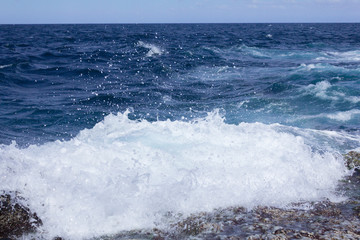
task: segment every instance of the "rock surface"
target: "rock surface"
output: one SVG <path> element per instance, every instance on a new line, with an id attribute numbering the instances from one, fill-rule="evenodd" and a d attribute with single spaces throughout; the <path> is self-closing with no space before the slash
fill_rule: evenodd
<path id="1" fill-rule="evenodd" d="M 324 201 L 320 202 L 306 203 L 307 210 L 301 208 L 305 206 L 298 205 L 288 209 L 283 209 L 271 207 L 258 207 L 252 210 L 248 210 L 241 207 L 234 207 L 214 210 L 213 212 L 193 214 L 184 219 L 175 220 L 177 216 L 168 216 L 174 220 L 170 228 L 159 230 L 159 229 L 132 231 L 122 233 L 117 235 L 102 239 L 116 240 L 125 239 L 150 239 L 154 240 L 177 239 L 181 240 L 190 239 L 198 239 L 241 240 L 245 239 L 252 240 L 256 240 L 315 239 L 319 239 L 323 240 L 334 239 L 360 239 L 360 220 L 355 211 L 349 211 L 347 202 L 336 204 L 329 201 Z M 359 201 L 355 205 L 360 206 Z"/>
<path id="2" fill-rule="evenodd" d="M 9 238 L 18 237 L 26 233 L 34 232 L 38 226 L 42 225 L 42 221 L 36 214 L 31 212 L 29 208 L 21 204 L 19 200 L 21 199 L 18 193 L 14 192 L 8 192 L 0 191 L 0 239 L 5 239 Z"/>
<path id="3" fill-rule="evenodd" d="M 351 170 L 351 169 L 355 169 L 359 170 L 360 168 L 360 153 L 355 151 L 350 151 L 350 152 L 344 155 L 344 159 L 347 167 Z"/>

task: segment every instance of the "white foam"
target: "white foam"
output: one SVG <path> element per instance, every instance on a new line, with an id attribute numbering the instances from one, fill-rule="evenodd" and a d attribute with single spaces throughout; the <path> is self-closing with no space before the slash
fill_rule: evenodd
<path id="1" fill-rule="evenodd" d="M 358 50 L 351 50 L 353 51 L 336 52 L 338 51 L 323 52 L 319 53 L 322 55 L 314 60 L 322 61 L 341 62 L 353 62 L 360 61 L 360 51 Z"/>
<path id="2" fill-rule="evenodd" d="M 13 65 L 11 64 L 7 64 L 9 65 L 0 65 L 0 69 L 10 67 Z"/>
<path id="3" fill-rule="evenodd" d="M 306 139 L 281 128 L 281 125 L 268 125 L 257 123 L 226 124 L 216 111 L 205 118 L 193 122 L 171 121 L 162 121 L 152 122 L 130 120 L 126 114 L 110 115 L 91 129 L 82 130 L 79 135 L 69 141 L 57 141 L 38 146 L 33 145 L 22 149 L 13 144 L 0 146 L 0 189 L 18 191 L 28 199 L 30 206 L 44 222 L 43 233 L 46 238 L 61 236 L 76 239 L 114 233 L 123 230 L 151 227 L 168 211 L 188 213 L 235 205 L 250 207 L 258 205 L 283 206 L 292 202 L 319 200 L 324 198 L 337 199 L 334 191 L 338 181 L 348 173 L 339 156 L 332 151 L 316 152 Z M 322 137 L 329 135 L 321 131 Z"/>
<path id="4" fill-rule="evenodd" d="M 214 47 L 204 47 L 204 49 L 211 51 L 223 58 L 230 60 L 236 59 L 238 60 L 244 59 L 244 56 L 248 56 L 258 58 L 270 58 L 278 60 L 291 60 L 306 59 L 310 60 L 311 59 L 315 59 L 318 55 L 318 53 L 302 51 L 292 50 L 291 51 L 285 50 L 274 49 L 262 48 L 252 46 L 248 46 L 244 44 L 237 46 L 233 46 L 229 48 L 225 49 Z M 273 35 L 267 33 L 266 37 L 272 40 Z M 316 64 L 311 64 L 314 66 Z M 305 66 L 305 64 L 302 65 Z"/>
<path id="5" fill-rule="evenodd" d="M 351 110 L 342 112 L 338 112 L 333 114 L 327 114 L 326 116 L 331 119 L 333 119 L 339 121 L 348 121 L 352 119 L 355 115 L 359 115 L 360 114 L 360 110 L 356 109 Z"/>
<path id="6" fill-rule="evenodd" d="M 309 85 L 312 86 L 313 86 L 315 91 L 321 92 L 326 90 L 330 88 L 332 85 L 327 81 L 323 81 L 319 82 L 314 85 Z"/>
<path id="7" fill-rule="evenodd" d="M 269 58 L 272 56 L 270 56 L 271 54 L 263 49 L 255 47 L 251 47 L 244 45 L 242 45 L 240 49 L 245 53 L 252 56 L 256 57 L 265 58 Z"/>
<path id="8" fill-rule="evenodd" d="M 345 111 L 341 111 L 333 113 L 323 113 L 315 115 L 306 116 L 302 116 L 298 118 L 305 119 L 324 118 L 328 118 L 333 120 L 340 121 L 344 122 L 352 120 L 355 117 L 360 114 L 360 110 L 356 109 L 351 109 L 353 110 Z"/>
<path id="9" fill-rule="evenodd" d="M 314 69 L 318 68 L 322 65 L 316 64 L 302 64 L 301 63 L 300 68 L 305 69 L 308 71 L 310 71 Z"/>
<path id="10" fill-rule="evenodd" d="M 353 103 L 359 103 L 360 101 L 360 97 L 356 96 L 351 96 L 346 98 L 348 99 L 348 100 Z"/>
<path id="11" fill-rule="evenodd" d="M 251 101 L 247 100 L 246 100 L 239 102 L 237 105 L 238 109 L 239 108 L 243 107 L 243 105 L 248 103 Z"/>
<path id="12" fill-rule="evenodd" d="M 146 55 L 148 57 L 150 57 L 154 55 L 161 55 L 163 52 L 163 50 L 159 47 L 153 44 L 146 43 L 142 41 L 139 41 L 137 45 L 141 47 L 143 47 L 149 49 L 149 50 Z"/>
<path id="13" fill-rule="evenodd" d="M 315 84 L 311 84 L 307 86 L 304 88 L 306 93 L 309 94 L 315 95 L 317 97 L 321 99 L 328 100 L 339 100 L 339 96 L 335 96 L 328 93 L 328 90 L 333 86 L 327 81 L 322 81 Z"/>
<path id="14" fill-rule="evenodd" d="M 310 85 L 304 87 L 303 89 L 305 94 L 310 94 L 316 96 L 316 97 L 324 100 L 339 101 L 348 102 L 356 104 L 356 103 L 360 102 L 360 97 L 356 96 L 348 96 L 344 93 L 339 91 L 337 91 L 334 89 L 332 84 L 325 80 L 326 81 L 322 81 L 315 84 L 308 84 Z"/>
<path id="15" fill-rule="evenodd" d="M 330 52 L 328 53 L 331 57 L 335 57 L 336 59 L 340 59 L 339 58 L 344 61 L 344 60 L 351 61 L 360 61 L 360 51 L 358 50 L 353 50 L 355 51 L 338 52 Z"/>
<path id="16" fill-rule="evenodd" d="M 315 70 L 318 72 L 325 72 L 344 73 L 355 74 L 359 73 L 360 68 L 350 68 L 339 66 L 333 65 L 329 63 L 333 62 L 334 63 L 339 62 L 337 58 L 337 61 L 329 61 L 322 63 L 315 63 L 306 64 L 302 63 L 296 70 L 297 71 L 311 71 Z M 314 60 L 318 60 L 320 61 L 323 60 L 327 60 L 320 57 L 319 57 Z"/>

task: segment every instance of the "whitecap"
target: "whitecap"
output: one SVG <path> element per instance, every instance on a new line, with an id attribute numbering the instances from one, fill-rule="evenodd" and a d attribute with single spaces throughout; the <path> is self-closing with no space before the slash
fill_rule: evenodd
<path id="1" fill-rule="evenodd" d="M 0 65 L 0 69 L 7 68 L 7 67 L 11 67 L 12 65 L 13 64 L 9 64 L 5 65 Z"/>
<path id="2" fill-rule="evenodd" d="M 350 96 L 346 98 L 347 100 L 353 103 L 359 103 L 360 101 L 360 97 L 358 96 Z"/>
<path id="3" fill-rule="evenodd" d="M 356 109 L 351 109 L 353 110 L 345 111 L 340 111 L 332 113 L 320 113 L 322 114 L 303 116 L 297 117 L 297 119 L 306 119 L 323 118 L 327 118 L 332 120 L 344 122 L 352 120 L 357 116 L 360 115 L 360 110 Z"/>
<path id="4" fill-rule="evenodd" d="M 149 50 L 146 55 L 148 57 L 150 57 L 154 55 L 161 55 L 163 52 L 163 50 L 159 47 L 153 44 L 146 43 L 142 41 L 139 41 L 137 45 L 141 47 L 143 47 L 149 49 Z"/>
<path id="5" fill-rule="evenodd" d="M 240 47 L 241 51 L 242 51 L 247 54 L 255 57 L 264 58 L 271 58 L 271 53 L 269 52 L 265 49 L 263 49 L 255 47 L 251 47 L 244 45 L 243 45 Z"/>
<path id="6" fill-rule="evenodd" d="M 331 57 L 338 59 L 341 59 L 342 61 L 346 60 L 347 61 L 360 61 L 360 51 L 358 50 L 352 50 L 354 51 L 337 52 L 328 52 L 327 54 Z"/>
<path id="7" fill-rule="evenodd" d="M 360 114 L 360 110 L 356 109 L 351 110 L 342 112 L 338 112 L 331 114 L 326 114 L 326 118 L 327 117 L 334 120 L 341 121 L 348 121 L 352 119 L 355 115 L 359 115 Z"/>
<path id="8" fill-rule="evenodd" d="M 327 81 L 322 81 L 315 84 L 311 84 L 305 87 L 306 94 L 311 94 L 321 99 L 328 100 L 335 100 L 333 101 L 339 100 L 339 97 L 337 96 L 332 95 L 328 94 L 328 90 L 333 86 Z"/>
<path id="9" fill-rule="evenodd" d="M 304 64 L 304 63 L 300 65 L 299 70 L 303 70 L 310 71 L 314 69 L 323 69 L 324 67 L 323 65 L 319 64 Z"/>
<path id="10" fill-rule="evenodd" d="M 304 87 L 303 89 L 305 94 L 310 94 L 320 99 L 327 100 L 336 101 L 349 102 L 355 104 L 359 102 L 360 102 L 360 97 L 356 96 L 351 96 L 347 95 L 343 92 L 339 91 L 336 90 L 332 84 L 325 80 L 326 81 L 321 81 L 315 84 L 308 84 L 310 85 Z"/>

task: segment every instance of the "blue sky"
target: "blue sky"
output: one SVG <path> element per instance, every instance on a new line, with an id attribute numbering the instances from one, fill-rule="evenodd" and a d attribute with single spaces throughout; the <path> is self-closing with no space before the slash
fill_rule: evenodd
<path id="1" fill-rule="evenodd" d="M 246 22 L 360 22 L 360 0 L 0 0 L 0 24 L 33 23 L 204 23 L 208 22 L 212 23 L 223 22 L 239 23 Z"/>

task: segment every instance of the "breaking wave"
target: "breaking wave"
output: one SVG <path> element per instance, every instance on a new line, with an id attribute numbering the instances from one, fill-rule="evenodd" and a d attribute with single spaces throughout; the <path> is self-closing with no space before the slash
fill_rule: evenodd
<path id="1" fill-rule="evenodd" d="M 92 237 L 131 229 L 153 227 L 160 222 L 163 215 L 168 211 L 186 214 L 201 211 L 209 211 L 215 208 L 238 205 L 250 208 L 259 205 L 283 207 L 293 202 L 322 200 L 328 198 L 334 201 L 341 199 L 335 191 L 338 181 L 348 174 L 338 148 L 323 147 L 320 143 L 326 141 L 336 146 L 342 145 L 346 136 L 333 132 L 298 129 L 277 124 L 269 125 L 258 123 L 241 123 L 237 125 L 227 124 L 217 111 L 209 113 L 208 117 L 190 122 L 176 121 L 162 121 L 150 122 L 143 120 L 129 120 L 128 111 L 122 114 L 110 115 L 90 129 L 85 129 L 70 141 L 60 141 L 20 148 L 15 143 L 0 146 L 0 167 L 2 188 L 6 190 L 19 191 L 44 222 L 42 232 L 48 237 L 60 236 L 72 238 Z"/>

